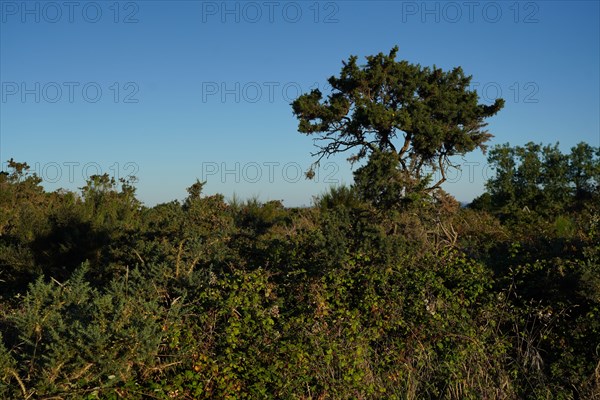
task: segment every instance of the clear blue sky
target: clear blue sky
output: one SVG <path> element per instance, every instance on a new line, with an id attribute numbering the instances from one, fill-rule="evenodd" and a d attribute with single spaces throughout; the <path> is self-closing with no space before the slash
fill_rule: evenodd
<path id="1" fill-rule="evenodd" d="M 90 2 L 0 1 L 0 158 L 4 164 L 10 157 L 33 165 L 51 190 L 61 187 L 76 190 L 84 184 L 83 177 L 99 172 L 121 175 L 136 174 L 139 197 L 147 205 L 185 198 L 185 189 L 197 179 L 207 180 L 206 192 L 246 198 L 257 195 L 261 200 L 282 199 L 287 206 L 310 204 L 312 198 L 334 183 L 352 183 L 351 166 L 340 156 L 322 165 L 317 181 L 308 181 L 297 175 L 311 165 L 312 138 L 299 134 L 289 103 L 300 93 L 325 84 L 328 77 L 339 73 L 341 62 L 353 54 L 362 57 L 400 46 L 399 58 L 447 69 L 459 65 L 472 76 L 483 102 L 490 102 L 501 93 L 507 106 L 488 122 L 494 143 L 559 142 L 564 152 L 581 140 L 600 146 L 600 10 L 598 1 L 471 2 L 351 1 L 280 1 L 230 2 L 174 1 Z M 486 158 L 478 152 L 467 156 L 461 176 L 443 187 L 462 201 L 468 201 L 483 191 Z"/>

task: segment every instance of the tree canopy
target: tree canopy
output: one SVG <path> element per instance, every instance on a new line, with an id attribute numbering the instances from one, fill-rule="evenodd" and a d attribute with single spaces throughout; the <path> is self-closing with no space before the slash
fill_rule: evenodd
<path id="1" fill-rule="evenodd" d="M 510 215 L 516 210 L 535 211 L 544 214 L 554 214 L 566 209 L 578 209 L 591 200 L 596 202 L 600 195 L 600 148 L 582 142 L 571 148 L 571 154 L 563 154 L 557 144 L 544 146 L 529 141 L 523 146 L 497 145 L 489 151 L 488 162 L 495 172 L 486 184 L 487 192 L 474 200 L 471 207 Z"/>
<path id="2" fill-rule="evenodd" d="M 426 177 L 425 170 L 441 172 L 441 179 L 424 190 L 432 190 L 439 187 L 446 179 L 446 170 L 453 165 L 449 157 L 466 154 L 478 148 L 485 150 L 486 142 L 493 136 L 485 130 L 485 119 L 494 115 L 503 107 L 504 101 L 498 98 L 493 105 L 478 104 L 478 92 L 469 89 L 472 76 L 466 76 L 460 67 L 445 71 L 435 66 L 431 68 L 396 60 L 398 47 L 394 47 L 387 55 L 382 53 L 366 57 L 367 65 L 358 65 L 358 56 L 352 56 L 344 62 L 339 77 L 331 76 L 328 81 L 333 91 L 324 98 L 322 92 L 317 89 L 301 96 L 292 103 L 293 111 L 299 121 L 299 132 L 309 135 L 316 135 L 315 142 L 318 148 L 316 165 L 324 157 L 348 151 L 355 152 L 347 159 L 354 163 L 375 152 L 387 152 L 397 158 L 400 171 L 419 182 Z"/>

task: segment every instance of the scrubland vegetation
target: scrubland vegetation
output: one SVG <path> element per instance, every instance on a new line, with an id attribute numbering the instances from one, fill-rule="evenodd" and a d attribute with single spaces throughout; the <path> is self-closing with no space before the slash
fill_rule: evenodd
<path id="1" fill-rule="evenodd" d="M 116 182 L 106 175 L 92 177 L 78 194 L 68 191 L 47 192 L 25 163 L 10 161 L 8 172 L 0 174 L 0 398 L 129 399 L 289 398 L 304 399 L 600 399 L 600 149 L 581 142 L 565 154 L 552 145 L 494 146 L 487 156 L 496 173 L 487 184 L 485 193 L 463 208 L 423 171 L 422 166 L 452 167 L 448 157 L 481 147 L 491 137 L 481 130 L 483 119 L 496 113 L 503 105 L 483 106 L 465 88 L 469 82 L 458 69 L 449 73 L 392 62 L 396 52 L 369 58 L 367 68 L 346 63 L 339 80 L 333 78 L 334 95 L 324 104 L 318 92 L 303 96 L 293 105 L 303 133 L 338 139 L 337 146 L 321 147 L 324 155 L 352 147 L 368 161 L 355 171 L 355 183 L 349 187 L 338 187 L 318 196 L 310 208 L 286 208 L 279 202 L 225 201 L 222 195 L 204 195 L 202 181 L 189 186 L 187 199 L 148 207 L 139 202 L 133 182 Z M 407 81 L 390 82 L 390 76 L 415 77 L 402 98 Z M 393 127 L 405 134 L 396 149 Z"/>

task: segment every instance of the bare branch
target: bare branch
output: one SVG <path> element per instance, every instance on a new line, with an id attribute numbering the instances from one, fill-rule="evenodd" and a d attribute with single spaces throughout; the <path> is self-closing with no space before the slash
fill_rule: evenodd
<path id="1" fill-rule="evenodd" d="M 444 165 L 444 159 L 448 160 L 444 154 L 440 154 L 438 157 L 438 165 L 442 176 L 440 180 L 434 185 L 433 186 L 426 189 L 424 190 L 428 192 L 429 192 L 434 190 L 440 187 L 442 183 L 443 183 L 447 180 L 446 175 L 446 173 Z"/>

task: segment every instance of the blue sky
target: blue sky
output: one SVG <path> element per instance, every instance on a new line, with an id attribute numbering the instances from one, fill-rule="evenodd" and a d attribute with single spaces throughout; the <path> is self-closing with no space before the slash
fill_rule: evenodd
<path id="1" fill-rule="evenodd" d="M 82 187 L 85 177 L 101 171 L 120 177 L 136 174 L 139 198 L 148 205 L 186 197 L 185 189 L 197 179 L 207 180 L 206 193 L 222 193 L 228 198 L 258 196 L 261 200 L 282 199 L 287 206 L 308 205 L 312 199 L 333 184 L 352 183 L 352 169 L 343 155 L 323 161 L 316 180 L 307 181 L 299 174 L 311 165 L 312 139 L 297 132 L 297 123 L 289 104 L 299 94 L 317 86 L 326 91 L 326 78 L 339 73 L 342 61 L 353 55 L 363 57 L 400 46 L 399 58 L 423 65 L 436 65 L 445 69 L 460 66 L 470 75 L 483 103 L 490 103 L 499 95 L 507 101 L 504 110 L 488 121 L 493 143 L 559 142 L 564 151 L 581 141 L 600 146 L 600 10 L 598 1 L 477 1 L 473 2 L 351 1 L 262 1 L 252 2 L 170 1 L 67 1 L 0 1 L 0 158 L 4 164 L 10 158 L 27 162 L 46 180 L 48 189 Z M 466 155 L 461 172 L 443 187 L 463 202 L 482 193 L 486 175 L 491 173 L 481 152 Z"/>

